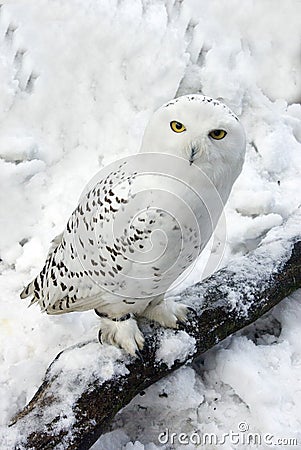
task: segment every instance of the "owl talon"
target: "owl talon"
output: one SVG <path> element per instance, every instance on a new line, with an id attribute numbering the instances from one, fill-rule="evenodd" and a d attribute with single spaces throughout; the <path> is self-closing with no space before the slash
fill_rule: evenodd
<path id="1" fill-rule="evenodd" d="M 100 344 L 103 344 L 102 339 L 102 334 L 101 329 L 99 329 L 98 336 L 98 340 Z"/>
<path id="2" fill-rule="evenodd" d="M 139 358 L 142 363 L 144 363 L 144 359 L 139 349 L 137 349 L 135 353 L 138 358 Z"/>
<path id="3" fill-rule="evenodd" d="M 144 339 L 142 334 L 138 327 L 136 320 L 131 316 L 128 318 L 122 317 L 121 320 L 115 319 L 111 319 L 107 317 L 100 316 L 101 318 L 101 324 L 100 329 L 98 335 L 99 342 L 102 344 L 109 344 L 124 349 L 125 351 L 133 356 L 139 356 L 143 360 L 142 356 L 138 354 L 139 350 L 142 350 L 144 342 Z"/>
<path id="4" fill-rule="evenodd" d="M 189 313 L 192 308 L 185 305 L 179 302 L 174 301 L 174 300 L 170 298 L 168 299 L 164 299 L 160 302 L 155 304 L 150 303 L 148 307 L 145 310 L 142 315 L 149 319 L 157 322 L 164 327 L 171 328 L 178 328 L 178 325 L 185 325 Z"/>

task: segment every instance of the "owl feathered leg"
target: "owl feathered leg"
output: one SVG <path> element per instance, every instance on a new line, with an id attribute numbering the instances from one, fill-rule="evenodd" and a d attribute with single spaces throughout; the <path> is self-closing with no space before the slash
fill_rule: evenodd
<path id="1" fill-rule="evenodd" d="M 153 300 L 140 315 L 158 323 L 162 326 L 168 328 L 178 328 L 178 323 L 185 323 L 187 319 L 188 313 L 193 309 L 183 304 L 175 301 L 171 298 L 166 299 L 161 297 L 160 299 Z"/>
<path id="2" fill-rule="evenodd" d="M 111 318 L 95 309 L 96 314 L 100 317 L 99 341 L 103 344 L 105 343 L 118 346 L 132 355 L 139 355 L 139 350 L 142 350 L 144 342 L 143 336 L 132 314 L 127 314 L 117 319 Z"/>

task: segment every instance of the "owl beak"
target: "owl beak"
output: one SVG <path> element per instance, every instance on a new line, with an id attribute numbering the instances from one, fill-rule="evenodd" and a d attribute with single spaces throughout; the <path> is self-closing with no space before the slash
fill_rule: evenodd
<path id="1" fill-rule="evenodd" d="M 195 157 L 195 156 L 197 152 L 198 151 L 196 147 L 192 146 L 191 149 L 191 151 L 189 160 L 190 166 L 191 166 L 194 161 Z"/>

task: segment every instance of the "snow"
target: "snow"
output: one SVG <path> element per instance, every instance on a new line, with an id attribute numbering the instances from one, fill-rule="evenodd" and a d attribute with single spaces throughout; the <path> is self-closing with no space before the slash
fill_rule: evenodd
<path id="1" fill-rule="evenodd" d="M 3 0 L 0 12 L 0 230 L 0 324 L 0 393 L 2 401 L 0 415 L 0 442 L 3 449 L 13 448 L 15 432 L 6 428 L 10 418 L 28 402 L 39 386 L 48 365 L 61 350 L 76 343 L 96 338 L 98 321 L 93 312 L 73 313 L 59 317 L 48 317 L 18 298 L 21 289 L 41 268 L 52 238 L 62 230 L 86 183 L 104 165 L 118 158 L 133 154 L 138 150 L 145 125 L 153 110 L 176 95 L 198 92 L 221 99 L 242 118 L 248 138 L 247 157 L 242 174 L 235 185 L 225 211 L 227 222 L 227 239 L 222 260 L 219 254 L 210 270 L 222 266 L 257 247 L 271 229 L 267 237 L 271 242 L 279 237 L 279 225 L 286 222 L 301 204 L 301 112 L 300 99 L 301 75 L 299 18 L 301 13 L 299 0 L 288 0 L 275 8 L 272 0 L 252 1 L 158 0 L 124 0 L 120 2 L 104 0 L 75 0 L 69 3 L 58 0 Z M 158 435 L 168 429 L 177 433 L 210 432 L 220 434 L 237 430 L 239 422 L 247 422 L 250 431 L 301 440 L 300 377 L 301 352 L 300 326 L 301 314 L 300 290 L 276 307 L 264 322 L 221 343 L 192 367 L 184 367 L 149 388 L 143 396 L 138 396 L 116 417 L 111 432 L 100 438 L 93 448 L 97 450 L 117 449 L 150 450 L 165 448 L 158 440 Z M 199 280 L 206 267 L 209 253 L 207 249 L 195 268 L 183 281 L 182 288 Z M 108 361 L 102 377 L 110 376 L 115 369 Z M 67 363 L 76 368 L 80 364 L 80 352 L 78 359 Z M 191 342 L 184 339 L 183 350 L 189 351 Z M 196 448 L 178 443 L 173 448 Z M 249 449 L 249 445 L 241 443 L 234 448 Z M 235 446 L 228 442 L 223 448 L 232 450 Z M 216 235 L 222 240 L 225 229 Z M 279 249 L 275 243 L 273 258 Z M 299 220 L 293 228 L 298 232 Z M 212 250 L 218 253 L 218 243 Z"/>
<path id="2" fill-rule="evenodd" d="M 260 286 L 261 282 L 268 281 L 275 272 L 280 270 L 283 266 L 283 262 L 286 261 L 291 254 L 293 245 L 301 235 L 300 231 L 301 209 L 298 209 L 295 213 L 291 215 L 284 225 L 278 227 L 274 226 L 262 240 L 255 252 L 247 258 L 239 257 L 229 262 L 227 267 L 230 271 L 233 270 L 233 282 L 237 285 L 242 286 L 239 292 L 235 291 L 232 287 L 224 286 L 220 286 L 221 292 L 228 293 L 228 300 L 238 316 L 242 314 L 247 316 L 250 307 L 254 302 L 254 291 Z"/>
<path id="3" fill-rule="evenodd" d="M 176 334 L 170 330 L 164 330 L 163 336 L 161 336 L 159 347 L 156 353 L 156 360 L 161 363 L 162 362 L 166 364 L 169 368 L 172 367 L 176 360 L 180 361 L 180 362 L 185 360 L 191 355 L 195 352 L 195 339 L 187 334 L 186 332 L 180 331 Z"/>

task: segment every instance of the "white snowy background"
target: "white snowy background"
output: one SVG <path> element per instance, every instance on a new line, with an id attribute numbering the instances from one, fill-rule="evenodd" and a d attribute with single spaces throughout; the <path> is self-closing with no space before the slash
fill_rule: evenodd
<path id="1" fill-rule="evenodd" d="M 37 307 L 27 308 L 27 302 L 19 299 L 20 290 L 40 270 L 52 238 L 62 230 L 84 186 L 99 168 L 115 159 L 138 152 L 145 125 L 153 110 L 176 95 L 198 92 L 221 99 L 241 117 L 246 129 L 248 143 L 246 163 L 226 208 L 228 238 L 223 264 L 257 246 L 268 230 L 283 223 L 301 203 L 301 95 L 300 26 L 301 4 L 300 0 L 227 0 L 72 0 L 2 0 L 0 11 L 0 320 L 0 448 L 12 449 L 14 437 L 7 427 L 10 418 L 29 401 L 41 382 L 46 368 L 59 351 L 68 346 L 96 336 L 98 319 L 93 312 L 67 314 L 60 317 L 43 316 Z M 297 438 L 301 449 L 301 294 L 299 290 L 255 326 L 228 339 L 209 352 L 193 367 L 185 367 L 149 388 L 117 416 L 110 432 L 99 439 L 93 449 L 154 450 L 160 448 L 196 448 L 192 445 L 161 446 L 157 436 L 167 428 L 176 433 L 213 432 L 220 434 L 238 430 L 239 422 L 247 422 L 250 432 L 270 433 L 283 438 Z M 234 445 L 227 442 L 222 449 L 250 449 L 244 444 Z M 197 266 L 188 281 L 198 280 L 199 272 Z M 207 444 L 206 450 L 218 448 Z"/>

